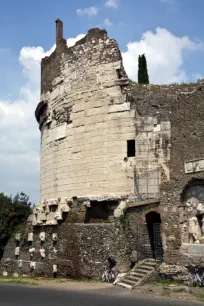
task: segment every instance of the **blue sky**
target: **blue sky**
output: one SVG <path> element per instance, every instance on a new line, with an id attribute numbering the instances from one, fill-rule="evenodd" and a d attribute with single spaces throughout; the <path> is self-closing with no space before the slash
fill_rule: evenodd
<path id="1" fill-rule="evenodd" d="M 125 68 L 130 78 L 137 81 L 137 59 L 139 54 L 146 53 L 148 67 L 151 83 L 193 82 L 204 75 L 204 21 L 203 17 L 204 7 L 204 0 L 192 0 L 77 0 L 73 1 L 63 0 L 37 0 L 33 1 L 23 0 L 0 0 L 0 137 L 1 145 L 0 149 L 1 191 L 12 195 L 22 190 L 28 194 L 33 202 L 39 200 L 39 150 L 40 136 L 33 112 L 40 98 L 39 90 L 40 78 L 40 60 L 46 52 L 50 53 L 55 42 L 55 19 L 60 18 L 64 23 L 64 39 L 72 38 L 75 42 L 78 35 L 86 34 L 89 29 L 95 27 L 106 28 L 109 35 L 117 40 L 122 52 Z"/>

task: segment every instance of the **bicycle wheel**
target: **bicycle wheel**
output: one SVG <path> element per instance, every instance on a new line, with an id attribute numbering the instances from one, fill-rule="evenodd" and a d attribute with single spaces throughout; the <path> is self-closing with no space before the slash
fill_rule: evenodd
<path id="1" fill-rule="evenodd" d="M 202 274 L 201 279 L 200 287 L 204 287 L 204 274 L 203 276 Z"/>

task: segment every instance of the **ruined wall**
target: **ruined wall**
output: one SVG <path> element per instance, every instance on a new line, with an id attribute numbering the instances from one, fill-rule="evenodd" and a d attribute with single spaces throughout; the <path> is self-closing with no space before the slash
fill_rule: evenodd
<path id="1" fill-rule="evenodd" d="M 203 117 L 204 113 L 203 100 L 204 90 L 203 83 L 199 82 L 186 93 L 180 93 L 173 101 L 171 109 L 171 157 L 170 161 L 171 177 L 170 182 L 164 183 L 161 187 L 162 191 L 161 202 L 162 216 L 163 222 L 162 226 L 165 234 L 165 262 L 171 264 L 184 264 L 189 265 L 196 264 L 203 266 L 202 256 L 204 249 L 202 245 L 192 245 L 189 249 L 188 255 L 188 245 L 181 247 L 181 243 L 193 243 L 189 241 L 189 234 L 190 218 L 198 215 L 197 205 L 203 201 L 202 190 L 202 179 L 204 174 L 202 166 L 202 162 L 204 154 L 204 149 L 202 144 L 203 134 Z M 188 199 L 193 199 L 193 204 L 189 203 L 189 208 L 187 204 Z M 192 187 L 188 191 L 188 183 L 190 187 L 192 182 Z"/>
<path id="2" fill-rule="evenodd" d="M 169 163 L 170 159 L 171 137 L 171 125 L 170 121 L 172 109 L 171 108 L 174 100 L 180 92 L 186 93 L 192 90 L 196 87 L 196 84 L 166 85 L 161 86 L 155 85 L 139 85 L 131 81 L 130 86 L 124 89 L 130 102 L 131 100 L 131 108 L 136 110 L 136 114 L 137 114 L 135 122 L 136 130 L 136 155 L 134 163 L 135 194 L 139 200 L 150 198 L 160 198 L 160 186 L 161 182 L 168 182 L 170 179 L 170 168 Z"/>
<path id="3" fill-rule="evenodd" d="M 33 241 L 28 242 L 28 236 L 32 229 L 28 230 L 21 236 L 20 241 L 16 240 L 15 236 L 11 239 L 6 247 L 1 263 L 0 271 L 4 275 L 24 275 L 47 276 L 51 277 L 56 274 L 59 277 L 94 277 L 101 278 L 109 256 L 114 256 L 117 263 L 117 269 L 122 272 L 127 271 L 130 265 L 130 254 L 125 233 L 121 226 L 116 226 L 112 224 L 64 224 L 60 226 L 35 227 L 33 233 Z M 17 247 L 19 248 L 19 254 L 15 256 L 15 252 Z M 40 236 L 44 232 L 44 241 L 41 241 Z M 53 233 L 55 236 L 55 240 L 53 240 Z"/>

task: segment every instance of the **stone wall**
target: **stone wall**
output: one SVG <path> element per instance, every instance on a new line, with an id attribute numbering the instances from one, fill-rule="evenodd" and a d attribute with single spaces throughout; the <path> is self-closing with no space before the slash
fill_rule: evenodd
<path id="1" fill-rule="evenodd" d="M 47 276 L 52 277 L 54 274 L 54 265 L 57 266 L 57 277 L 92 277 L 101 278 L 104 268 L 108 263 L 107 258 L 112 255 L 116 259 L 118 272 L 129 271 L 131 252 L 128 247 L 126 233 L 120 225 L 116 226 L 112 224 L 64 224 L 60 226 L 35 227 L 33 230 L 33 242 L 28 242 L 28 235 L 31 230 L 27 229 L 26 233 L 21 236 L 20 242 L 16 240 L 15 236 L 10 240 L 5 250 L 1 263 L 1 273 L 12 275 L 15 273 L 19 275 L 24 275 Z M 41 241 L 40 236 L 43 232 L 45 236 L 45 240 Z M 16 247 L 19 247 L 19 255 L 15 255 Z M 53 240 L 53 234 L 55 234 L 55 240 Z"/>
<path id="2" fill-rule="evenodd" d="M 204 154 L 204 149 L 202 144 L 203 134 L 203 117 L 204 113 L 203 102 L 203 96 L 204 90 L 203 83 L 199 82 L 192 92 L 178 94 L 173 101 L 171 109 L 171 157 L 170 162 L 171 176 L 171 180 L 161 185 L 162 193 L 161 201 L 162 209 L 163 230 L 165 234 L 165 262 L 172 264 L 185 264 L 190 265 L 200 262 L 200 266 L 202 261 L 200 256 L 204 251 L 204 247 L 194 245 L 194 252 L 192 247 L 187 251 L 188 247 L 181 247 L 181 243 L 189 243 L 188 239 L 189 231 L 189 221 L 191 216 L 188 212 L 195 210 L 193 216 L 198 214 L 197 207 L 199 203 L 203 204 L 203 197 L 198 194 L 203 190 L 197 191 L 198 187 L 203 185 L 202 181 L 204 173 L 202 167 L 202 162 Z M 193 204 L 197 203 L 196 207 L 191 207 L 188 209 L 186 200 L 193 198 Z M 192 168 L 192 162 L 201 160 L 201 168 Z M 185 193 L 191 185 L 191 195 L 185 200 Z M 203 249 L 202 253 L 199 249 Z M 196 254 L 196 248 L 198 251 Z"/>

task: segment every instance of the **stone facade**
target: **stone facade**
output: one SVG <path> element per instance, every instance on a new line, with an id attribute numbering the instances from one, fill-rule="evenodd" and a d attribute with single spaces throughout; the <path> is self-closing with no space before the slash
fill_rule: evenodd
<path id="1" fill-rule="evenodd" d="M 115 257 L 117 270 L 121 272 L 127 271 L 134 262 L 148 256 L 164 261 L 160 269 L 163 274 L 175 275 L 181 280 L 183 272 L 185 278 L 193 264 L 204 268 L 203 256 L 204 252 L 204 149 L 202 143 L 204 106 L 203 108 L 204 85 L 201 80 L 196 84 L 165 85 L 139 85 L 129 80 L 123 66 L 121 54 L 116 41 L 108 36 L 105 30 L 91 29 L 85 37 L 69 49 L 63 37 L 62 21 L 56 20 L 56 50 L 49 56 L 41 60 L 41 98 L 35 113 L 41 133 L 41 146 L 40 203 L 33 209 L 33 213 L 29 218 L 26 234 L 13 237 L 6 248 L 2 261 L 1 270 L 4 275 L 14 273 L 22 274 L 97 277 L 101 277 L 105 263 L 109 257 Z"/>

